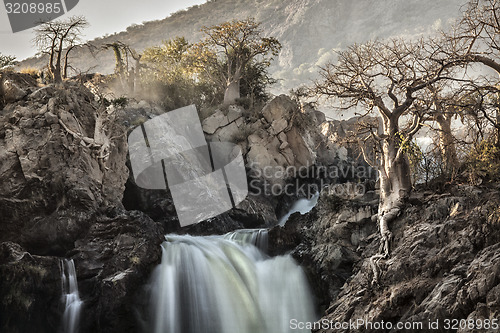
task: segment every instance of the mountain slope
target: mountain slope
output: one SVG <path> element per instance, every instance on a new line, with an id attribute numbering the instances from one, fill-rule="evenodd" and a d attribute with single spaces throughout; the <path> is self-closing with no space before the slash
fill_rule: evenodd
<path id="1" fill-rule="evenodd" d="M 162 41 L 177 36 L 184 36 L 191 42 L 196 42 L 202 35 L 199 28 L 220 23 L 228 20 L 245 18 L 251 16 L 262 22 L 262 26 L 266 34 L 277 37 L 284 46 L 278 58 L 273 64 L 272 71 L 275 77 L 282 80 L 274 87 L 275 92 L 284 92 L 302 83 L 307 83 L 317 72 L 317 67 L 332 59 L 335 49 L 341 49 L 355 42 L 361 42 L 375 38 L 385 38 L 397 36 L 412 36 L 423 33 L 429 33 L 457 17 L 462 2 L 455 0 L 413 0 L 409 1 L 397 0 L 383 0 L 379 1 L 363 0 L 348 1 L 344 0 L 213 0 L 201 5 L 178 12 L 162 20 L 149 22 L 129 27 L 127 31 L 94 40 L 92 44 L 98 46 L 116 41 L 121 41 L 140 51 L 147 47 L 158 44 Z M 83 72 L 92 72 L 111 73 L 114 67 L 114 58 L 111 51 L 101 51 L 94 56 L 85 48 L 80 48 L 73 53 L 73 66 Z M 45 63 L 39 59 L 27 59 L 21 66 L 43 67 Z"/>

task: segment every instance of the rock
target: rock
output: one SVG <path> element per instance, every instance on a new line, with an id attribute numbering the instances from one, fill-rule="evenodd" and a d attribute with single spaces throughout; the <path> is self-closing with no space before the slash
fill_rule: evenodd
<path id="1" fill-rule="evenodd" d="M 53 86 L 46 86 L 37 89 L 29 95 L 29 99 L 31 100 L 38 101 L 44 101 L 42 102 L 48 101 L 49 96 L 53 96 L 56 90 Z"/>
<path id="2" fill-rule="evenodd" d="M 12 81 L 7 79 L 3 81 L 1 90 L 2 89 L 4 100 L 7 103 L 12 103 L 20 100 L 24 98 L 27 94 L 27 92 L 19 87 L 17 84 Z"/>
<path id="3" fill-rule="evenodd" d="M 216 136 L 219 142 L 236 142 L 235 138 L 237 137 L 241 130 L 238 126 L 236 122 L 233 122 L 228 125 L 220 129 L 216 132 Z"/>
<path id="4" fill-rule="evenodd" d="M 288 123 L 286 119 L 277 119 L 279 120 L 274 120 L 271 125 L 274 131 L 275 136 L 276 135 L 283 132 L 287 127 L 288 125 Z"/>
<path id="5" fill-rule="evenodd" d="M 242 108 L 236 105 L 230 105 L 229 108 L 227 116 L 228 120 L 230 123 L 234 121 L 242 116 L 243 110 Z"/>
<path id="6" fill-rule="evenodd" d="M 161 244 L 164 240 L 164 231 L 159 223 L 155 222 L 141 212 L 125 212 L 121 211 L 108 217 L 104 216 L 99 218 L 90 228 L 85 236 L 78 240 L 72 253 L 79 279 L 80 295 L 85 301 L 82 313 L 82 318 L 86 318 L 82 323 L 82 332 L 93 332 L 98 331 L 111 332 L 140 331 L 136 319 L 134 306 L 138 302 L 137 298 L 147 281 L 152 270 L 161 260 Z"/>
<path id="7" fill-rule="evenodd" d="M 290 119 L 291 114 L 298 112 L 298 107 L 288 96 L 284 95 L 280 95 L 267 104 L 262 110 L 262 114 L 268 123 L 272 123 L 276 120 L 286 119 Z"/>
<path id="8" fill-rule="evenodd" d="M 294 153 L 296 164 L 298 166 L 310 166 L 314 164 L 316 156 L 312 149 L 306 142 L 303 135 L 295 127 L 285 134 L 287 134 L 287 142 L 289 143 L 290 147 Z"/>
<path id="9" fill-rule="evenodd" d="M 214 113 L 214 114 L 204 120 L 202 124 L 203 130 L 208 134 L 213 134 L 220 128 L 225 126 L 229 124 L 229 121 L 227 116 L 222 113 L 222 111 L 218 110 Z"/>
<path id="10" fill-rule="evenodd" d="M 61 277 L 59 259 L 54 257 L 43 257 L 30 255 L 18 244 L 11 242 L 0 243 L 0 290 L 0 332 L 34 332 L 49 333 L 58 331 L 61 318 Z"/>
<path id="11" fill-rule="evenodd" d="M 379 238 L 375 223 L 370 218 L 377 208 L 375 203 L 366 205 L 367 200 L 355 201 L 324 200 L 326 194 L 322 194 L 316 210 L 305 216 L 294 215 L 284 228 L 275 228 L 270 233 L 270 238 L 276 238 L 277 247 L 271 248 L 278 253 L 292 249 L 299 262 L 303 263 L 311 280 L 320 287 L 314 289 L 327 308 L 322 319 L 335 322 L 350 322 L 361 318 L 373 322 L 421 322 L 425 324 L 433 320 L 478 318 L 487 319 L 496 318 L 500 308 L 498 293 L 500 286 L 500 233 L 497 228 L 486 223 L 489 208 L 500 205 L 500 196 L 496 190 L 487 191 L 488 203 L 477 198 L 460 196 L 461 186 L 454 186 L 447 195 L 413 195 L 414 199 L 408 205 L 401 216 L 392 223 L 391 228 L 394 235 L 394 246 L 390 259 L 378 262 L 382 272 L 379 285 L 372 286 L 373 272 L 368 258 L 378 252 Z M 317 332 L 337 332 L 334 330 L 322 329 Z M 460 332 L 474 332 L 463 328 Z M 374 328 L 366 332 L 378 332 Z M 456 210 L 457 202 L 461 208 Z"/>
<path id="12" fill-rule="evenodd" d="M 358 248 L 366 245 L 370 236 L 377 232 L 376 223 L 371 222 L 371 215 L 377 210 L 377 204 L 367 204 L 361 200 L 346 200 L 328 192 L 323 191 L 315 208 L 307 215 L 293 214 L 289 219 L 284 227 L 274 227 L 269 233 L 269 251 L 271 255 L 282 254 L 291 251 L 296 260 L 304 267 L 322 307 L 327 307 L 330 301 L 336 297 L 347 278 L 352 274 L 355 264 L 361 259 Z"/>
<path id="13" fill-rule="evenodd" d="M 262 142 L 262 138 L 255 134 L 251 134 L 247 139 L 250 146 L 251 145 L 260 144 Z"/>
<path id="14" fill-rule="evenodd" d="M 54 114 L 50 112 L 46 112 L 44 115 L 46 120 L 48 124 L 57 124 L 59 120 L 59 118 Z"/>

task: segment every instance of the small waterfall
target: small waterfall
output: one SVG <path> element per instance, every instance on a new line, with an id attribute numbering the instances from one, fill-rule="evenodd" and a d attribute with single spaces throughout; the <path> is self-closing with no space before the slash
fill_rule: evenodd
<path id="1" fill-rule="evenodd" d="M 250 244 L 255 246 L 265 253 L 268 248 L 268 229 L 241 229 L 224 235 L 224 238 L 230 240 L 234 241 L 239 244 L 244 245 Z"/>
<path id="2" fill-rule="evenodd" d="M 293 213 L 300 212 L 302 215 L 307 213 L 311 211 L 317 204 L 319 197 L 319 193 L 317 192 L 309 199 L 301 198 L 294 203 L 291 208 L 287 214 L 280 218 L 279 223 L 280 226 L 284 226 L 288 219 Z"/>
<path id="3" fill-rule="evenodd" d="M 63 301 L 65 305 L 65 309 L 62 320 L 62 333 L 77 333 L 79 328 L 80 315 L 83 302 L 81 300 L 79 295 L 76 272 L 74 262 L 75 261 L 65 259 L 61 261 L 62 283 L 62 291 Z"/>
<path id="4" fill-rule="evenodd" d="M 271 258 L 252 245 L 263 240 L 265 232 L 257 230 L 253 236 L 249 229 L 224 236 L 196 237 L 185 235 L 166 235 L 166 241 L 162 245 L 162 263 L 154 270 L 150 287 L 151 295 L 151 325 L 145 331 L 157 333 L 279 333 L 302 332 L 290 329 L 290 320 L 315 321 L 312 301 L 306 279 L 302 270 L 289 255 Z"/>

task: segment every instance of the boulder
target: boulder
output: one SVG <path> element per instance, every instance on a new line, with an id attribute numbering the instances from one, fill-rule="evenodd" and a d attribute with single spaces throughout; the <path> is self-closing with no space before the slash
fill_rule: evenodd
<path id="1" fill-rule="evenodd" d="M 298 112 L 298 108 L 297 104 L 292 101 L 288 96 L 284 95 L 280 95 L 267 104 L 262 110 L 262 114 L 268 123 L 273 123 L 273 121 L 277 120 L 286 119 L 284 120 L 290 119 L 292 114 Z"/>
<path id="2" fill-rule="evenodd" d="M 4 101 L 7 103 L 12 103 L 20 100 L 24 98 L 27 94 L 27 92 L 19 87 L 16 83 L 8 79 L 3 81 L 1 89 L 3 94 Z"/>
<path id="3" fill-rule="evenodd" d="M 204 120 L 202 124 L 203 130 L 208 134 L 213 134 L 220 128 L 225 126 L 229 124 L 229 122 L 228 118 L 221 110 L 217 110 L 216 112 Z"/>

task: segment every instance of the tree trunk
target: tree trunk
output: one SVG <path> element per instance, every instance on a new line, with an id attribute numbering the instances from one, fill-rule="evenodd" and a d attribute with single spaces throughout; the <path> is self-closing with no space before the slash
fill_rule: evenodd
<path id="1" fill-rule="evenodd" d="M 236 101 L 236 99 L 240 98 L 240 80 L 238 79 L 239 80 L 234 80 L 229 83 L 226 88 L 224 96 L 224 104 L 234 104 Z"/>
<path id="2" fill-rule="evenodd" d="M 406 155 L 400 153 L 398 157 L 398 152 L 400 145 L 400 139 L 398 135 L 398 120 L 386 120 L 384 123 L 384 134 L 386 137 L 382 144 L 383 155 L 381 159 L 379 168 L 380 184 L 380 199 L 378 217 L 378 221 L 382 240 L 381 243 L 381 251 L 385 256 L 389 256 L 390 252 L 390 244 L 392 237 L 388 224 L 398 216 L 406 199 L 408 198 L 412 187 L 409 161 Z"/>
<path id="3" fill-rule="evenodd" d="M 229 104 L 234 104 L 236 101 L 236 99 L 240 98 L 240 82 L 241 78 L 242 68 L 241 66 L 238 66 L 235 71 L 234 75 L 229 75 L 227 82 L 228 82 L 225 90 L 224 99 L 224 104 L 228 105 Z"/>
<path id="4" fill-rule="evenodd" d="M 495 136 L 496 134 L 495 143 L 497 148 L 500 148 L 500 111 L 498 108 L 496 111 L 496 126 L 495 130 L 496 130 Z"/>
<path id="5" fill-rule="evenodd" d="M 65 53 L 64 60 L 63 75 L 61 76 L 65 79 L 67 79 L 69 63 L 68 57 L 69 59 L 69 54 L 71 51 L 75 46 L 72 45 L 68 47 Z"/>
<path id="6" fill-rule="evenodd" d="M 438 129 L 439 139 L 439 147 L 441 155 L 443 162 L 443 168 L 446 175 L 449 176 L 458 169 L 458 163 L 459 165 L 456 149 L 453 135 L 451 129 L 451 122 L 452 118 L 448 116 L 444 115 L 437 115 L 436 120 L 439 130 Z"/>
<path id="7" fill-rule="evenodd" d="M 53 75 L 55 83 L 62 83 L 61 68 L 60 62 L 58 63 L 56 63 L 55 69 L 53 73 Z"/>

